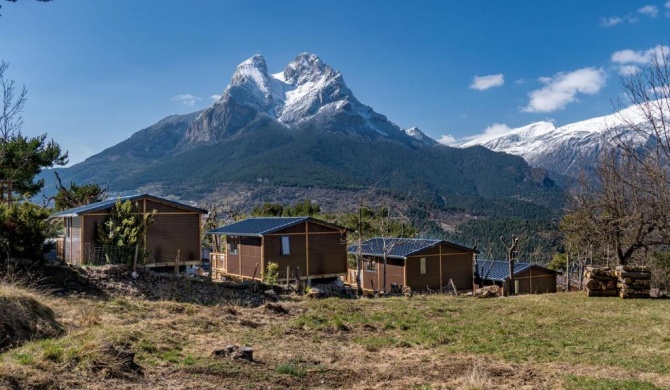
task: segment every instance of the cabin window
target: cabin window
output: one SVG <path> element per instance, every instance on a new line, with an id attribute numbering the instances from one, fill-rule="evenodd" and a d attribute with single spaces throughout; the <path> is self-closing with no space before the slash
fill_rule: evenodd
<path id="1" fill-rule="evenodd" d="M 426 258 L 420 258 L 420 274 L 425 274 L 426 272 Z"/>
<path id="2" fill-rule="evenodd" d="M 365 264 L 365 271 L 370 272 L 376 272 L 376 262 L 374 259 L 368 258 L 364 260 Z"/>
<path id="3" fill-rule="evenodd" d="M 281 255 L 290 255 L 290 245 L 289 236 L 282 236 L 281 239 Z"/>
<path id="4" fill-rule="evenodd" d="M 239 237 L 235 236 L 231 236 L 229 240 L 228 247 L 228 253 L 231 254 L 238 254 L 239 241 Z"/>

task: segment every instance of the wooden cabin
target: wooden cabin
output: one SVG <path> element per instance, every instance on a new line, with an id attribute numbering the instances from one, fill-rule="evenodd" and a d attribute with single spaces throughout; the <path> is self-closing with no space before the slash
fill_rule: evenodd
<path id="1" fill-rule="evenodd" d="M 320 278 L 327 279 L 347 275 L 346 228 L 310 217 L 264 217 L 262 218 L 250 218 L 206 232 L 215 236 L 217 250 L 211 254 L 212 275 L 214 279 L 226 275 L 246 279 L 263 280 L 268 264 L 272 262 L 278 264 L 280 281 L 288 277 L 292 279 L 311 280 Z"/>
<path id="2" fill-rule="evenodd" d="M 515 293 L 522 294 L 555 293 L 557 290 L 557 276 L 558 272 L 541 266 L 523 262 L 515 262 L 514 267 L 514 280 L 516 285 L 518 281 Z M 482 285 L 497 285 L 504 288 L 508 284 L 509 278 L 509 263 L 504 261 L 478 260 L 478 274 L 482 281 Z"/>
<path id="3" fill-rule="evenodd" d="M 195 265 L 201 263 L 201 217 L 207 211 L 170 200 L 146 194 L 141 194 L 111 199 L 59 212 L 51 216 L 51 218 L 62 218 L 64 223 L 64 235 L 58 242 L 58 256 L 68 263 L 76 265 L 101 264 L 105 262 L 104 249 L 97 244 L 98 226 L 104 222 L 108 214 L 118 200 L 123 202 L 129 200 L 138 204 L 142 214 L 146 214 L 156 210 L 154 223 L 149 227 L 142 249 L 148 253 L 146 266 L 174 266 L 176 261 L 181 265 Z"/>
<path id="4" fill-rule="evenodd" d="M 360 253 L 363 261 L 361 280 L 364 290 L 369 291 L 384 290 L 388 292 L 394 288 L 401 289 L 406 286 L 414 290 L 425 290 L 429 289 L 438 290 L 448 289 L 452 283 L 458 291 L 471 291 L 473 287 L 473 255 L 478 251 L 442 240 L 428 239 L 382 238 L 373 238 L 361 243 Z M 387 259 L 386 286 L 382 289 L 384 253 Z M 359 245 L 353 245 L 348 248 L 349 255 L 357 256 L 359 252 Z M 351 270 L 348 278 L 351 283 L 355 283 L 355 270 Z"/>

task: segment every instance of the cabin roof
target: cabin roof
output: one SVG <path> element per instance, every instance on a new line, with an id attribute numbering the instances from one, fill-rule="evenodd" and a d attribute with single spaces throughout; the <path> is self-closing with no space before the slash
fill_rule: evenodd
<path id="1" fill-rule="evenodd" d="M 509 278 L 509 263 L 506 261 L 482 260 L 478 260 L 477 262 L 479 266 L 479 274 L 481 278 L 485 280 L 504 281 Z M 516 261 L 514 264 L 514 275 L 517 275 L 525 271 L 530 268 L 542 269 L 542 270 L 558 274 L 558 272 L 550 269 L 529 263 Z"/>
<path id="2" fill-rule="evenodd" d="M 206 214 L 206 210 L 198 208 L 174 201 L 147 194 L 140 194 L 136 195 L 131 195 L 120 197 L 107 199 L 103 201 L 61 211 L 50 216 L 50 218 L 73 217 L 104 210 L 112 208 L 117 200 L 124 201 L 129 200 L 134 201 L 142 199 L 145 199 L 154 201 L 190 211 Z"/>
<path id="3" fill-rule="evenodd" d="M 361 255 L 368 256 L 383 257 L 385 252 L 387 258 L 405 259 L 411 255 L 436 246 L 442 243 L 452 248 L 472 253 L 477 253 L 476 250 L 442 240 L 434 239 L 419 239 L 397 238 L 387 238 L 375 237 L 361 243 Z M 351 254 L 358 254 L 358 244 L 350 245 L 347 251 Z"/>
<path id="4" fill-rule="evenodd" d="M 250 236 L 261 237 L 267 234 L 273 233 L 302 223 L 308 221 L 341 230 L 345 228 L 310 217 L 259 217 L 257 218 L 250 218 L 208 231 L 207 234 L 227 235 L 236 236 Z"/>

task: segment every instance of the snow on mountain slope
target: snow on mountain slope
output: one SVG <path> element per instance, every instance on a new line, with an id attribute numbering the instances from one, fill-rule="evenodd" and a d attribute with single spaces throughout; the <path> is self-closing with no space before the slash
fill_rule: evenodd
<path id="1" fill-rule="evenodd" d="M 217 142 L 251 125 L 260 119 L 274 121 L 289 128 L 308 126 L 315 126 L 326 131 L 336 131 L 373 137 L 381 136 L 417 146 L 435 145 L 436 141 L 416 129 L 412 132 L 405 131 L 382 115 L 357 100 L 345 83 L 342 74 L 331 67 L 314 54 L 301 53 L 279 73 L 269 74 L 265 60 L 262 56 L 256 55 L 244 61 L 238 66 L 222 96 L 213 106 L 205 110 L 188 129 L 182 146 Z"/>
<path id="2" fill-rule="evenodd" d="M 421 142 L 422 143 L 429 145 L 436 145 L 439 143 L 438 142 L 424 133 L 417 127 L 410 127 L 412 128 L 405 129 L 405 133 L 411 137 Z"/>
<path id="3" fill-rule="evenodd" d="M 611 135 L 608 129 L 620 129 L 625 125 L 624 118 L 634 123 L 644 123 L 644 119 L 638 109 L 634 107 L 629 107 L 615 114 L 594 118 L 562 126 L 557 128 L 551 122 L 539 122 L 511 130 L 505 134 L 492 136 L 484 136 L 461 144 L 460 147 L 466 147 L 480 145 L 492 150 L 522 156 L 532 166 L 548 169 L 561 174 L 577 176 L 582 169 L 588 170 L 593 167 L 601 150 L 611 143 Z M 633 131 L 617 130 L 619 134 L 630 139 L 637 138 L 638 142 L 642 141 Z"/>

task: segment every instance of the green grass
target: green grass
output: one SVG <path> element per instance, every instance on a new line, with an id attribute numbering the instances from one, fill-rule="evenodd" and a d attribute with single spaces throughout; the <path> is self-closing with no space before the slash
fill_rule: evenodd
<path id="1" fill-rule="evenodd" d="M 276 371 L 280 374 L 289 375 L 300 378 L 307 375 L 307 371 L 303 368 L 299 367 L 292 363 L 287 363 L 278 366 Z"/>
<path id="2" fill-rule="evenodd" d="M 277 316 L 263 308 L 237 308 L 233 314 L 223 306 L 203 306 L 170 302 L 153 302 L 131 299 L 111 299 L 106 302 L 72 298 L 44 300 L 53 308 L 67 332 L 63 336 L 32 341 L 0 354 L 0 373 L 29 378 L 44 376 L 42 387 L 48 388 L 55 374 L 64 375 L 82 386 L 97 375 L 94 368 L 106 362 L 105 345 L 135 352 L 135 360 L 151 375 L 167 372 L 196 378 L 200 375 L 227 380 L 222 387 L 244 380 L 253 383 L 281 382 L 289 386 L 320 386 L 322 378 L 329 384 L 342 378 L 344 387 L 358 385 L 360 378 L 390 383 L 406 376 L 394 365 L 407 363 L 407 373 L 418 376 L 406 382 L 407 388 L 436 387 L 445 380 L 467 374 L 453 366 L 447 377 L 429 377 L 434 372 L 443 375 L 444 359 L 460 361 L 466 369 L 475 360 L 481 363 L 481 375 L 492 383 L 496 381 L 496 364 L 518 364 L 522 367 L 541 367 L 540 374 L 549 372 L 568 389 L 654 389 L 670 380 L 670 312 L 663 300 L 623 300 L 616 298 L 595 299 L 572 293 L 492 299 L 437 296 L 402 298 L 348 300 L 330 299 L 280 303 L 290 309 L 290 315 Z M 212 352 L 229 344 L 252 346 L 259 365 L 228 359 L 213 357 Z M 596 379 L 587 376 L 589 366 L 599 370 L 599 377 L 609 369 L 649 381 L 632 380 Z M 95 310 L 82 310 L 82 305 L 91 305 Z M 363 388 L 376 382 L 360 383 Z"/>
<path id="3" fill-rule="evenodd" d="M 670 314 L 665 301 L 647 300 L 595 299 L 576 294 L 547 294 L 543 295 L 484 300 L 437 296 L 351 301 L 332 299 L 312 302 L 306 312 L 294 320 L 290 326 L 324 332 L 339 328 L 343 324 L 363 331 L 356 331 L 354 341 L 371 351 L 378 351 L 384 348 L 409 344 L 429 348 L 443 348 L 449 352 L 491 354 L 510 362 L 558 362 L 590 364 L 600 366 L 615 366 L 640 371 L 670 374 Z M 635 355 L 645 358 L 631 359 Z"/>
<path id="4" fill-rule="evenodd" d="M 591 378 L 575 376 L 570 375 L 565 378 L 565 386 L 566 390 L 660 390 L 660 388 L 648 382 L 633 380 L 602 379 L 600 378 Z"/>

